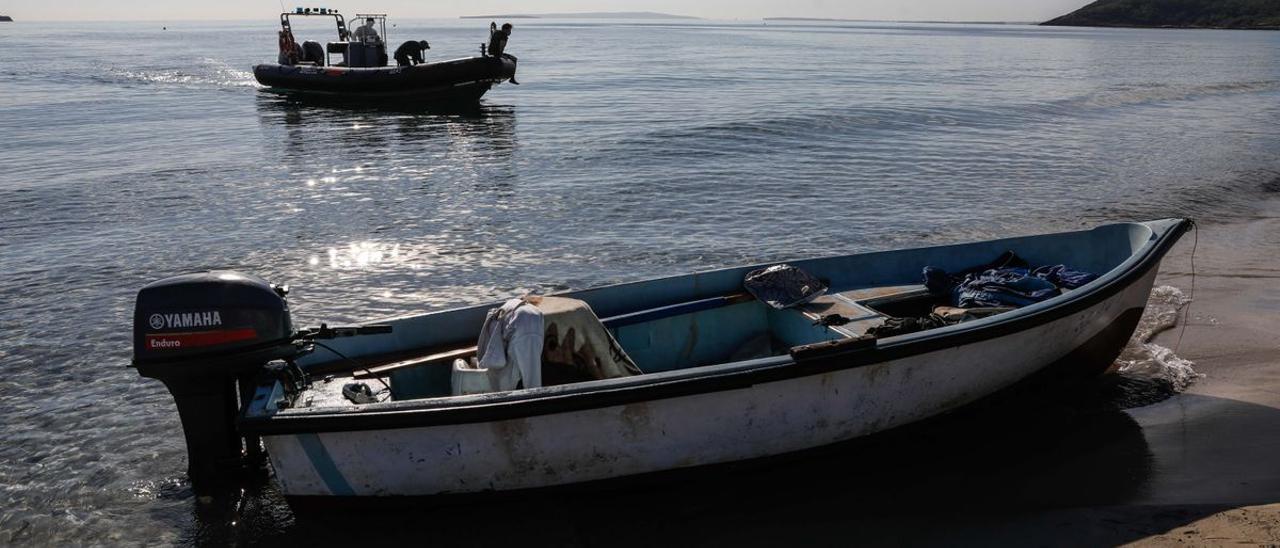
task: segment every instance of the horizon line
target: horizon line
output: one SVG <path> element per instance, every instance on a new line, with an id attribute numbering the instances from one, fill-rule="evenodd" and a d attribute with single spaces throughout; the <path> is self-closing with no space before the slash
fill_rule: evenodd
<path id="1" fill-rule="evenodd" d="M 677 16 L 669 19 L 657 18 L 620 18 L 618 20 L 686 22 L 692 24 L 699 21 L 704 22 L 754 21 L 763 22 L 773 21 L 810 22 L 897 23 L 932 24 L 995 24 L 1018 25 L 1037 25 L 1039 21 L 1000 21 L 948 20 L 935 19 L 927 20 L 869 19 L 812 17 L 798 16 L 779 16 L 736 18 L 718 18 L 691 16 Z M 224 19 L 19 19 L 15 17 L 12 23 L 119 23 L 142 22 L 199 23 L 269 21 L 275 23 L 275 19 L 242 18 Z M 442 15 L 440 16 L 410 16 L 398 18 L 404 20 L 456 20 L 489 18 L 489 15 Z M 546 21 L 553 21 L 559 19 L 571 19 L 571 17 L 553 17 L 523 16 L 522 19 L 540 19 Z M 276 16 L 284 12 L 272 11 Z M 517 14 L 502 14 L 513 17 Z M 14 16 L 10 14 L 0 13 L 2 15 Z M 582 12 L 588 14 L 594 12 Z"/>

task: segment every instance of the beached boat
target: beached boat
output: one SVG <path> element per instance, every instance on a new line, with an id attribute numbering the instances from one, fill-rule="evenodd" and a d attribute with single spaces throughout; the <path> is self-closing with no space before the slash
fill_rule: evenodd
<path id="1" fill-rule="evenodd" d="M 744 293 L 744 276 L 769 265 L 754 265 L 564 293 L 590 305 L 611 337 L 639 367 L 640 374 L 526 389 L 457 395 L 455 358 L 471 354 L 491 304 L 409 316 L 352 328 L 293 331 L 283 291 L 253 277 L 229 273 L 187 275 L 155 283 L 140 291 L 135 318 L 135 365 L 141 374 L 163 380 L 175 396 L 187 436 L 192 478 L 198 490 L 209 490 L 244 453 L 264 446 L 282 492 L 295 504 L 534 489 L 641 475 L 786 454 L 862 437 L 938 416 L 1051 375 L 1098 375 L 1109 368 L 1133 332 L 1145 307 L 1161 259 L 1191 224 L 1183 219 L 1105 225 L 1091 230 L 788 262 L 828 283 L 828 292 L 801 305 L 778 309 Z M 946 298 L 921 286 L 921 271 L 927 265 L 960 272 L 1012 250 L 1031 264 L 1064 264 L 1099 275 L 1095 280 L 1042 301 L 988 317 L 903 335 L 874 337 L 863 334 L 888 318 L 923 314 Z M 365 384 L 374 398 L 357 404 L 351 386 Z M 835 312 L 844 318 L 840 325 L 822 320 Z"/>
<path id="2" fill-rule="evenodd" d="M 334 9 L 299 9 L 281 14 L 280 49 L 277 62 L 255 65 L 254 74 L 258 82 L 272 91 L 372 99 L 414 99 L 439 102 L 474 102 L 495 85 L 514 79 L 517 61 L 510 55 L 489 56 L 484 54 L 474 57 L 404 65 L 392 64 L 387 51 L 386 14 L 358 14 L 355 19 L 367 21 L 381 29 L 360 34 L 348 30 L 343 16 Z M 338 39 L 324 46 L 314 41 L 295 42 L 291 17 L 333 17 Z"/>

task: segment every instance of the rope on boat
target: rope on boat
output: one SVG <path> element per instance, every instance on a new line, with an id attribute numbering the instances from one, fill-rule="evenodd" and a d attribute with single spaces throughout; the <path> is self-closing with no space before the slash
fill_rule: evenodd
<path id="1" fill-rule="evenodd" d="M 1195 220 L 1190 220 L 1191 226 L 1194 231 L 1193 238 L 1193 247 L 1190 258 L 1191 274 L 1191 281 L 1189 295 L 1189 299 L 1186 306 L 1183 311 L 1183 319 L 1177 343 L 1175 345 L 1175 352 L 1180 352 L 1180 348 L 1185 331 L 1190 319 L 1190 313 L 1191 307 L 1195 301 L 1195 285 L 1196 277 L 1195 256 L 1198 245 L 1198 225 Z"/>

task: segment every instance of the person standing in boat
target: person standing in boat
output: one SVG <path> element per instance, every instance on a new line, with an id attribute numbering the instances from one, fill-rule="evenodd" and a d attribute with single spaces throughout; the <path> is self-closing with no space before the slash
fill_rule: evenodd
<path id="1" fill-rule="evenodd" d="M 294 65 L 302 57 L 301 52 L 301 48 L 296 42 L 290 32 L 282 30 L 278 32 L 279 49 L 278 64 L 283 65 Z"/>
<path id="2" fill-rule="evenodd" d="M 364 24 L 357 28 L 354 33 L 354 40 L 365 43 L 376 44 L 381 42 L 381 38 L 374 26 L 375 22 L 375 18 L 367 18 Z"/>
<path id="3" fill-rule="evenodd" d="M 505 57 L 513 61 L 513 63 L 518 63 L 518 58 L 504 52 L 512 31 L 513 27 L 510 23 L 504 23 L 501 28 L 497 27 L 496 22 L 491 22 L 491 33 L 487 51 L 488 55 L 495 57 Z M 513 74 L 509 81 L 513 84 L 519 85 Z"/>
<path id="4" fill-rule="evenodd" d="M 394 51 L 394 57 L 399 66 L 410 66 L 424 63 L 424 51 L 430 48 L 428 41 L 406 41 Z"/>

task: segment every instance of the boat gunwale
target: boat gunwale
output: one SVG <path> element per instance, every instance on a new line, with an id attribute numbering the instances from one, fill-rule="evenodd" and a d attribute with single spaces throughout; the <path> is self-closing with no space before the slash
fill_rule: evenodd
<path id="1" fill-rule="evenodd" d="M 503 58 L 472 56 L 443 60 L 426 62 L 415 65 L 403 66 L 357 67 L 326 65 L 285 65 L 278 63 L 265 62 L 254 65 L 255 72 L 258 68 L 294 68 L 300 71 L 307 69 L 313 69 L 317 72 L 324 71 L 336 71 L 360 73 L 369 72 L 385 72 L 389 74 L 400 74 L 406 72 L 418 72 L 435 69 L 447 65 L 458 65 L 469 64 L 477 61 L 491 63 L 495 60 L 505 63 Z M 312 71 L 306 71 L 309 75 Z"/>
<path id="2" fill-rule="evenodd" d="M 1194 223 L 1185 219 L 1163 219 L 1154 221 L 1116 224 L 1145 226 L 1151 233 L 1147 242 L 1124 261 L 1092 283 L 1063 296 L 1002 315 L 954 326 L 883 339 L 874 344 L 798 360 L 790 355 L 718 364 L 639 376 L 471 396 L 431 398 L 336 408 L 298 409 L 267 415 L 250 415 L 247 408 L 239 421 L 241 430 L 249 434 L 274 435 L 304 433 L 385 430 L 496 421 L 607 407 L 722 391 L 887 362 L 952 347 L 985 341 L 1036 327 L 1081 312 L 1124 291 L 1158 265 L 1168 251 Z M 622 283 L 611 287 L 651 282 L 661 279 Z M 1162 233 L 1151 225 L 1168 223 Z M 848 256 L 840 255 L 813 259 L 831 259 Z"/>

